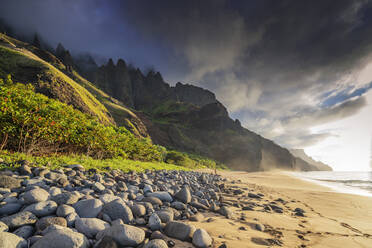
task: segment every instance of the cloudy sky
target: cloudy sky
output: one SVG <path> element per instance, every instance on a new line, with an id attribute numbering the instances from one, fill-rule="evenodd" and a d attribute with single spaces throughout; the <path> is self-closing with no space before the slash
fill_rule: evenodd
<path id="1" fill-rule="evenodd" d="M 67 48 L 77 52 L 90 52 L 98 58 L 121 58 L 142 68 L 153 67 L 162 73 L 167 82 L 174 84 L 178 81 L 197 84 L 215 92 L 219 100 L 227 106 L 232 117 L 240 119 L 244 126 L 288 148 L 304 148 L 308 154 L 330 164 L 337 170 L 366 170 L 370 168 L 372 123 L 372 71 L 372 0 L 319 0 L 313 1 L 281 0 L 232 1 L 224 0 L 187 0 L 183 1 L 165 0 L 150 1 L 90 0 L 21 0 L 2 0 L 0 16 L 21 32 L 38 32 L 44 40 L 55 46 L 60 41 Z"/>

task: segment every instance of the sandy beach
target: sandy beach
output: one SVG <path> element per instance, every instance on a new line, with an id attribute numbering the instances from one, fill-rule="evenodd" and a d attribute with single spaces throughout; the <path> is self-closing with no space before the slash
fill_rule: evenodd
<path id="1" fill-rule="evenodd" d="M 236 182 L 226 183 L 233 189 L 240 189 L 245 192 L 241 194 L 224 194 L 224 201 L 233 209 L 233 217 L 229 219 L 216 214 L 206 214 L 207 218 L 201 222 L 192 222 L 193 225 L 206 229 L 214 239 L 214 247 L 218 247 L 224 243 L 229 247 L 286 247 L 332 247 L 336 248 L 345 247 L 361 247 L 368 248 L 372 247 L 372 198 L 368 197 L 334 192 L 330 189 L 295 177 L 286 172 L 267 172 L 257 173 L 235 172 L 222 172 L 223 176 Z M 247 197 L 248 191 L 255 194 L 262 193 L 262 199 Z M 294 211 L 297 207 L 304 210 L 304 216 L 297 216 Z M 264 227 L 264 231 L 257 230 L 256 223 Z M 250 206 L 253 210 L 242 210 L 242 206 Z M 275 211 L 275 205 L 282 209 L 282 213 Z"/>

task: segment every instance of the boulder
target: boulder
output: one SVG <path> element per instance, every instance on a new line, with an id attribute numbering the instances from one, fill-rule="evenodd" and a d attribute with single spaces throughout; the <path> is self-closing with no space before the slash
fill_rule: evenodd
<path id="1" fill-rule="evenodd" d="M 43 201 L 45 202 L 40 202 L 30 205 L 24 209 L 24 211 L 28 211 L 33 213 L 34 214 L 38 217 L 41 217 L 51 215 L 55 213 L 58 205 L 53 201 Z"/>
<path id="2" fill-rule="evenodd" d="M 155 213 L 153 213 L 150 217 L 148 223 L 149 226 L 152 231 L 160 230 L 161 228 L 161 220 L 159 216 Z"/>
<path id="3" fill-rule="evenodd" d="M 10 176 L 4 175 L 0 175 L 0 188 L 7 188 L 11 189 L 13 188 L 17 188 L 21 186 L 21 181 Z"/>
<path id="4" fill-rule="evenodd" d="M 6 232 L 0 232 L 0 247 L 5 248 L 27 248 L 27 241 L 20 237 L 14 234 Z"/>
<path id="5" fill-rule="evenodd" d="M 169 193 L 165 191 L 158 191 L 156 192 L 150 193 L 149 192 L 147 196 L 151 197 L 155 197 L 159 199 L 163 202 L 172 202 L 173 200 L 173 199 Z"/>
<path id="6" fill-rule="evenodd" d="M 30 225 L 27 225 L 20 227 L 13 232 L 13 234 L 15 234 L 20 237 L 24 239 L 27 239 L 33 235 L 34 231 L 34 227 Z"/>
<path id="7" fill-rule="evenodd" d="M 135 216 L 140 217 L 144 216 L 146 214 L 146 210 L 145 206 L 138 204 L 134 204 L 131 208 L 132 212 Z"/>
<path id="8" fill-rule="evenodd" d="M 189 224 L 184 223 L 182 222 L 172 221 L 168 223 L 167 224 L 164 231 L 167 236 L 178 239 L 183 241 L 187 241 L 191 239 L 196 229 L 195 227 Z"/>
<path id="9" fill-rule="evenodd" d="M 102 209 L 103 204 L 100 200 L 96 199 L 88 199 L 84 200 L 81 200 L 74 204 L 73 207 L 74 207 L 77 214 L 82 218 L 93 218 L 97 217 L 97 216 Z"/>
<path id="10" fill-rule="evenodd" d="M 111 219 L 112 220 L 121 219 L 123 220 L 125 224 L 127 224 L 133 221 L 133 215 L 131 210 L 123 201 L 119 200 L 115 200 L 104 205 L 103 210 L 102 208 L 102 213 L 107 214 Z"/>
<path id="11" fill-rule="evenodd" d="M 191 191 L 190 193 L 189 187 L 184 187 L 174 195 L 175 198 L 180 201 L 186 204 L 190 202 L 191 202 L 192 197 L 191 195 Z"/>
<path id="12" fill-rule="evenodd" d="M 68 205 L 63 204 L 63 205 L 58 206 L 56 213 L 57 216 L 60 217 L 65 217 L 70 214 L 73 213 L 75 213 L 75 209 L 72 207 Z"/>
<path id="13" fill-rule="evenodd" d="M 54 196 L 51 199 L 57 203 L 59 205 L 66 204 L 70 205 L 74 204 L 78 201 L 80 197 L 78 193 L 72 192 L 64 192 L 66 193 L 61 193 Z"/>
<path id="14" fill-rule="evenodd" d="M 118 247 L 117 243 L 112 237 L 108 236 L 104 236 L 103 238 L 98 241 L 94 247 L 95 248 L 118 248 L 119 246 Z"/>
<path id="15" fill-rule="evenodd" d="M 65 219 L 61 217 L 44 217 L 37 221 L 36 226 L 37 230 L 42 231 L 46 228 L 51 225 L 58 225 L 63 227 L 67 227 L 67 223 L 66 219 Z"/>
<path id="16" fill-rule="evenodd" d="M 84 234 L 86 237 L 90 238 L 94 238 L 97 233 L 111 226 L 106 222 L 102 220 L 95 218 L 77 218 L 75 222 L 75 227 L 79 232 Z"/>
<path id="17" fill-rule="evenodd" d="M 32 247 L 33 248 L 86 248 L 90 247 L 88 239 L 82 234 L 77 232 L 75 232 L 68 228 L 63 228 L 65 229 L 58 230 L 48 233 L 37 241 L 35 243 Z"/>
<path id="18" fill-rule="evenodd" d="M 144 230 L 141 229 L 136 227 L 124 224 L 114 224 L 114 225 L 102 231 L 97 234 L 97 239 L 100 239 L 106 236 L 108 236 L 112 238 L 120 245 L 125 247 L 128 246 L 135 247 L 142 243 L 143 242 L 145 238 L 145 234 Z"/>
<path id="19" fill-rule="evenodd" d="M 34 224 L 39 219 L 32 213 L 27 211 L 23 211 L 3 218 L 0 220 L 4 223 L 11 229 L 14 229 L 21 226 L 25 225 Z"/>
<path id="20" fill-rule="evenodd" d="M 35 188 L 37 189 L 28 190 L 30 191 L 25 192 L 23 196 L 25 204 L 31 204 L 45 201 L 48 199 L 49 195 L 49 193 L 43 189 L 39 188 Z"/>
<path id="21" fill-rule="evenodd" d="M 8 227 L 4 222 L 0 221 L 0 232 L 4 232 L 8 231 L 9 228 Z"/>
<path id="22" fill-rule="evenodd" d="M 209 247 L 212 243 L 212 239 L 207 232 L 203 229 L 197 229 L 194 233 L 192 238 L 192 242 L 196 247 L 201 248 L 205 248 Z"/>
<path id="23" fill-rule="evenodd" d="M 160 239 L 152 239 L 154 240 L 150 240 L 147 244 L 145 244 L 143 248 L 168 248 L 168 246 L 166 242 L 164 240 Z"/>
<path id="24" fill-rule="evenodd" d="M 9 215 L 16 213 L 21 209 L 22 205 L 19 203 L 8 203 L 4 205 L 1 205 L 0 210 L 0 216 Z"/>

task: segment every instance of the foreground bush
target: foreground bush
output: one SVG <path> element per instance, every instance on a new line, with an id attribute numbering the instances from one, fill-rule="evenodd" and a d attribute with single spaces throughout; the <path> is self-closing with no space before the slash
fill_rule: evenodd
<path id="1" fill-rule="evenodd" d="M 0 150 L 5 149 L 12 151 L 23 152 L 35 155 L 57 153 L 82 153 L 97 158 L 105 158 L 120 157 L 145 161 L 163 161 L 166 153 L 165 148 L 151 144 L 149 140 L 144 139 L 140 140 L 136 138 L 126 129 L 122 127 L 116 127 L 112 125 L 104 125 L 92 117 L 77 110 L 72 107 L 55 100 L 34 92 L 34 88 L 30 85 L 15 83 L 9 77 L 5 80 L 0 80 Z"/>

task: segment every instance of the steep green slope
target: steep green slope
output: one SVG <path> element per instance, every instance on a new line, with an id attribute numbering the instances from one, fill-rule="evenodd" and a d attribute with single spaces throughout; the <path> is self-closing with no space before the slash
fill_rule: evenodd
<path id="1" fill-rule="evenodd" d="M 61 71 L 63 68 L 63 64 L 58 63 L 58 59 L 55 58 L 55 63 L 60 69 L 57 68 L 34 54 L 29 50 L 33 50 L 37 51 L 37 48 L 27 49 L 30 46 L 6 36 L 4 34 L 0 34 L 0 77 L 4 77 L 10 73 L 15 81 L 25 83 L 30 83 L 34 85 L 37 91 L 68 104 L 72 105 L 82 111 L 90 114 L 99 118 L 99 120 L 105 123 L 112 123 L 113 121 L 106 107 L 97 100 L 92 94 Z M 49 59 L 53 59 L 53 55 L 49 55 Z M 48 54 L 47 51 L 43 54 Z"/>

